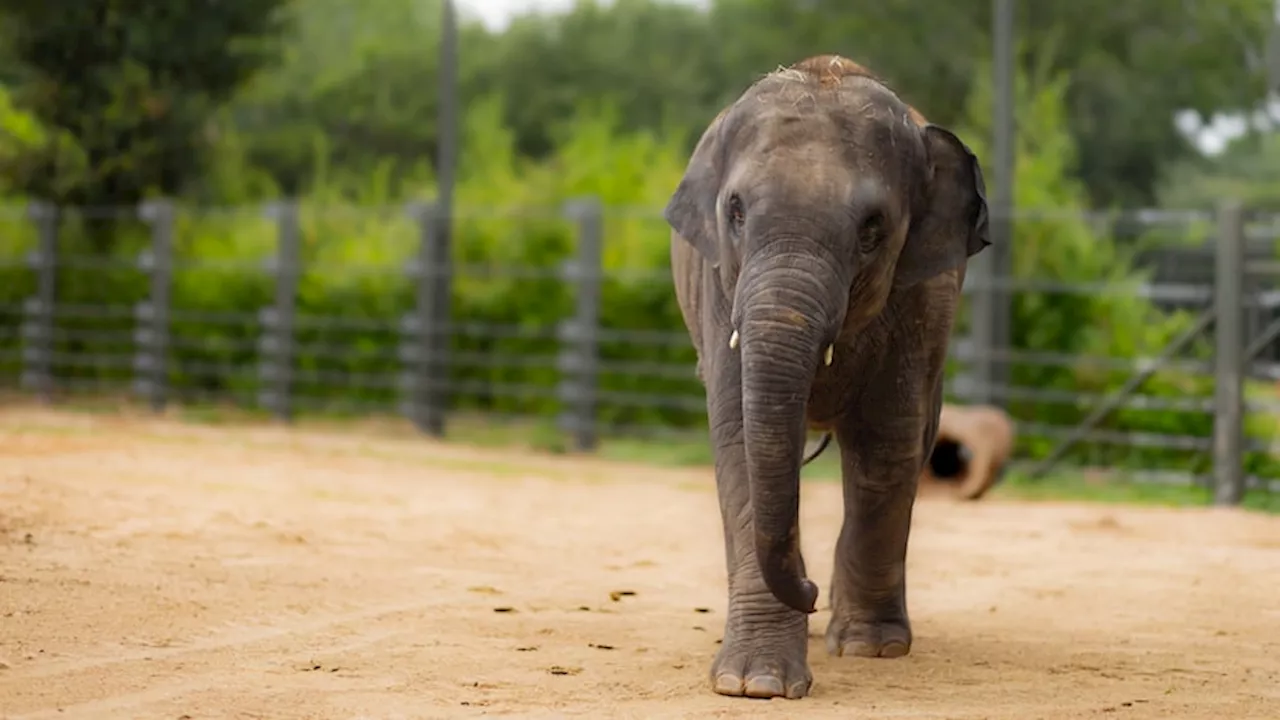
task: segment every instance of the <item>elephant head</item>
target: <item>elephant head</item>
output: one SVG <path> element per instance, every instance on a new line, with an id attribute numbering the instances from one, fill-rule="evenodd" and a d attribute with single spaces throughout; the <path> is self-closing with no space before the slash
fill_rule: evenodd
<path id="1" fill-rule="evenodd" d="M 853 341 L 858 330 L 881 311 L 891 293 L 956 268 L 987 245 L 987 210 L 982 170 L 970 149 L 950 131 L 929 123 L 862 67 L 839 56 L 818 56 L 762 77 L 714 120 L 701 137 L 663 215 L 675 232 L 699 251 L 714 269 L 731 308 L 731 347 L 740 353 L 744 438 L 757 559 L 766 584 L 781 602 L 803 612 L 813 612 L 818 588 L 802 574 L 798 546 L 799 471 L 806 430 L 807 403 L 815 377 L 832 359 L 834 341 Z"/>

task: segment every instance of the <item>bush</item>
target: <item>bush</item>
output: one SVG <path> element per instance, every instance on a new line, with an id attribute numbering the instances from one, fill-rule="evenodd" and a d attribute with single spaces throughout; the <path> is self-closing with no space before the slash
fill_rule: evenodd
<path id="1" fill-rule="evenodd" d="M 457 406 L 503 413 L 553 413 L 557 407 L 557 324 L 573 313 L 573 288 L 559 279 L 559 266 L 576 251 L 577 228 L 564 209 L 572 200 L 593 195 L 606 204 L 604 262 L 611 276 L 604 285 L 603 326 L 617 330 L 682 328 L 669 281 L 666 227 L 653 209 L 684 168 L 679 145 L 646 134 L 618 137 L 616 111 L 607 107 L 583 111 L 562 129 L 567 141 L 545 162 L 533 166 L 515 157 L 510 134 L 500 123 L 502 104 L 491 99 L 472 104 L 467 116 L 453 243 L 458 274 L 453 285 L 453 316 L 463 331 L 452 340 L 453 382 L 465 395 Z M 323 144 L 318 144 L 315 176 L 326 180 L 299 204 L 303 273 L 298 282 L 295 375 L 300 407 L 345 405 L 393 407 L 399 395 L 400 320 L 413 309 L 414 286 L 404 267 L 417 254 L 421 228 L 406 211 L 408 201 L 432 197 L 434 179 L 421 171 L 411 196 L 394 197 L 379 174 L 356 186 L 349 177 L 328 177 Z M 229 395 L 241 401 L 256 402 L 262 309 L 274 302 L 274 281 L 266 265 L 275 252 L 278 228 L 260 208 L 182 209 L 176 226 L 170 381 L 178 393 L 195 398 Z M 90 336 L 87 324 L 64 319 L 61 375 L 86 382 L 124 384 L 131 378 L 133 305 L 147 298 L 148 284 L 135 262 L 148 243 L 148 231 L 139 221 L 122 227 L 116 255 L 89 265 L 75 261 L 92 254 L 85 244 L 92 221 L 71 219 L 61 229 L 59 282 L 60 302 L 76 313 L 90 312 L 96 331 Z M 682 389 L 698 404 L 691 349 L 680 334 L 649 345 L 624 338 L 607 342 L 601 351 L 607 362 L 600 382 L 606 393 L 643 394 Z M 602 420 L 621 423 L 690 423 L 698 414 L 676 409 L 633 407 L 621 401 L 602 408 Z M 242 158 L 228 151 L 214 173 L 242 166 Z M 655 378 L 609 366 L 609 360 L 650 371 Z M 87 364 L 87 356 L 110 354 L 111 366 Z M 32 292 L 29 282 L 14 302 Z"/>

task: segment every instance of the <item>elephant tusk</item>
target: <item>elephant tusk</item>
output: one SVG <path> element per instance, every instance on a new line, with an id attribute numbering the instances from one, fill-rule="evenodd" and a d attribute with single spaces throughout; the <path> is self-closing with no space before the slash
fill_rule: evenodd
<path id="1" fill-rule="evenodd" d="M 737 348 L 739 343 L 739 332 L 735 329 L 732 334 L 729 340 L 729 347 L 733 349 Z"/>
<path id="2" fill-rule="evenodd" d="M 830 366 L 833 362 L 834 350 L 834 344 L 829 344 L 825 351 L 824 358 L 824 362 L 826 366 Z"/>

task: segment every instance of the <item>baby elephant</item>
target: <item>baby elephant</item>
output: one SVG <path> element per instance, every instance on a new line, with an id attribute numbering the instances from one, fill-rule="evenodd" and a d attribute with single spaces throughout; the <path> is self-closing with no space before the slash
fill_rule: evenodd
<path id="1" fill-rule="evenodd" d="M 890 658 L 906 655 L 913 640 L 905 602 L 905 556 L 918 479 L 935 440 L 942 401 L 943 367 L 968 259 L 990 243 L 983 174 L 971 150 L 950 131 L 929 123 L 870 72 L 848 59 L 824 54 L 764 76 L 714 119 L 702 136 L 663 214 L 672 231 L 671 259 L 678 303 L 698 357 L 698 374 L 705 386 L 728 569 L 728 612 L 722 646 L 710 669 L 717 694 L 803 698 L 813 684 L 806 653 L 808 614 L 814 612 L 819 588 L 807 577 L 798 542 L 799 473 L 807 429 L 833 431 L 840 449 L 844 491 L 844 516 L 830 592 L 832 616 L 825 638 L 832 654 Z"/>

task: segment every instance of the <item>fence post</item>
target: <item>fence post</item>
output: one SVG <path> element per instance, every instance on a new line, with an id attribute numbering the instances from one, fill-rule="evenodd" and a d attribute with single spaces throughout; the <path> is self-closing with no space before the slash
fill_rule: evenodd
<path id="1" fill-rule="evenodd" d="M 411 315 L 402 321 L 403 345 L 400 356 L 406 366 L 402 387 L 408 396 L 405 406 L 405 413 L 420 431 L 434 437 L 443 437 L 446 429 L 446 411 L 449 397 L 448 393 L 451 297 L 452 285 L 450 234 L 443 230 L 448 217 L 439 211 L 439 205 L 431 203 L 411 203 L 407 210 L 419 227 L 419 256 L 407 267 L 415 287 L 415 306 Z"/>
<path id="2" fill-rule="evenodd" d="M 28 217 L 35 223 L 37 232 L 37 247 L 27 258 L 28 264 L 37 274 L 37 294 L 24 302 L 24 319 L 22 333 L 24 339 L 22 384 L 35 390 L 41 402 L 47 404 L 53 402 L 53 364 L 57 271 L 57 250 L 59 230 L 59 208 L 51 203 L 36 200 L 28 206 Z"/>
<path id="3" fill-rule="evenodd" d="M 277 253 L 267 265 L 275 278 L 275 303 L 261 312 L 263 335 L 259 341 L 260 356 L 259 373 L 260 381 L 259 402 L 281 420 L 288 421 L 293 417 L 292 388 L 295 341 L 294 334 L 297 287 L 301 272 L 300 245 L 300 231 L 298 205 L 294 200 L 271 204 L 267 212 L 277 223 Z"/>
<path id="4" fill-rule="evenodd" d="M 1012 317 L 1013 289 L 1008 285 L 1012 277 L 1014 186 L 1015 179 L 1017 123 L 1014 111 L 1017 7 L 1014 0 L 992 0 L 992 54 L 993 108 L 992 153 L 988 170 L 990 239 L 993 244 L 970 262 L 969 266 L 983 275 L 984 282 L 976 288 L 970 314 L 974 319 L 974 346 L 983 356 L 975 365 L 978 386 L 974 403 L 1007 406 L 1003 396 L 1008 387 L 1010 366 L 1004 358 L 1012 343 Z"/>
<path id="5" fill-rule="evenodd" d="M 997 400 L 995 383 L 996 375 L 994 365 L 996 361 L 995 353 L 997 344 L 996 319 L 992 310 L 992 299 L 995 263 L 986 252 L 969 260 L 966 269 L 965 286 L 973 288 L 970 292 L 970 325 L 968 335 L 951 341 L 960 348 L 967 346 L 971 359 L 953 386 L 956 395 L 965 402 L 982 405 L 992 404 Z"/>
<path id="6" fill-rule="evenodd" d="M 1214 478 L 1214 504 L 1219 505 L 1236 505 L 1242 500 L 1244 492 L 1243 451 L 1243 353 L 1245 344 L 1243 321 L 1243 287 L 1245 244 L 1243 208 L 1238 201 L 1228 200 L 1219 205 L 1216 251 L 1214 297 L 1216 313 L 1215 382 L 1213 456 Z"/>
<path id="7" fill-rule="evenodd" d="M 151 248 L 140 255 L 138 262 L 140 269 L 149 274 L 149 294 L 147 299 L 137 305 L 135 315 L 141 325 L 134 334 L 137 351 L 134 362 L 136 377 L 134 383 L 135 391 L 147 397 L 153 412 L 162 412 L 167 402 L 167 394 L 170 303 L 172 276 L 172 260 L 176 211 L 171 199 L 157 199 L 141 203 L 139 210 L 140 218 L 151 226 Z"/>
<path id="8" fill-rule="evenodd" d="M 562 278 L 576 286 L 576 309 L 572 319 L 562 322 L 558 332 L 563 346 L 558 361 L 561 377 L 558 394 L 564 408 L 559 419 L 560 428 L 573 436 L 575 449 L 582 452 L 594 451 L 598 442 L 596 423 L 599 323 L 603 261 L 603 215 L 599 199 L 592 197 L 571 202 L 566 207 L 566 213 L 577 221 L 577 256 L 562 266 Z"/>

